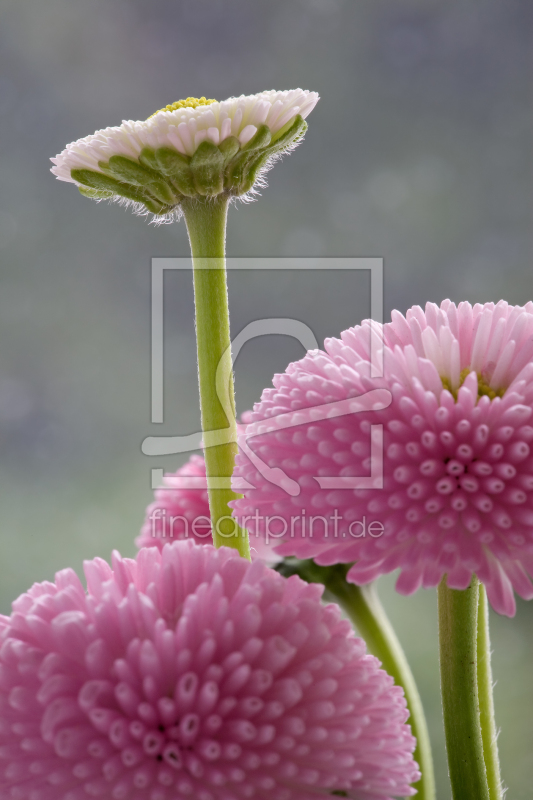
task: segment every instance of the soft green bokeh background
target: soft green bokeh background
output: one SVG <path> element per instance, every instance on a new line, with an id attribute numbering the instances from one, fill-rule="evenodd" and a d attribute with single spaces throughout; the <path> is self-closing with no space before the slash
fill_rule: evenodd
<path id="1" fill-rule="evenodd" d="M 270 174 L 270 186 L 259 203 L 230 211 L 228 253 L 235 256 L 319 255 L 384 256 L 386 265 L 386 311 L 445 298 L 522 303 L 531 298 L 531 46 L 533 7 L 528 0 L 486 0 L 482 3 L 381 0 L 220 1 L 118 0 L 3 0 L 0 9 L 0 194 L 0 372 L 1 612 L 33 581 L 52 578 L 55 570 L 117 548 L 129 556 L 150 495 L 149 467 L 177 468 L 180 459 L 151 460 L 141 454 L 140 443 L 147 434 L 192 432 L 198 423 L 190 275 L 170 275 L 166 292 L 166 424 L 151 426 L 149 402 L 150 257 L 188 254 L 184 224 L 155 228 L 118 207 L 92 203 L 50 176 L 48 160 L 69 141 L 125 119 L 142 119 L 167 103 L 192 94 L 219 98 L 266 89 L 302 86 L 321 93 L 304 146 Z M 369 315 L 368 279 L 362 274 L 349 281 L 338 273 L 318 275 L 302 283 L 298 275 L 230 277 L 233 332 L 255 317 L 293 315 L 311 324 L 320 341 Z M 496 704 L 504 775 L 511 800 L 531 798 L 533 734 L 532 637 L 533 604 L 520 603 L 515 620 L 493 617 Z M 383 597 L 413 664 L 426 703 L 435 745 L 440 798 L 449 798 L 438 691 L 435 595 L 424 591 L 409 599 L 394 595 L 392 580 L 382 580 Z M 247 345 L 236 367 L 239 410 L 250 406 L 274 373 L 302 354 L 295 342 L 276 337 Z"/>

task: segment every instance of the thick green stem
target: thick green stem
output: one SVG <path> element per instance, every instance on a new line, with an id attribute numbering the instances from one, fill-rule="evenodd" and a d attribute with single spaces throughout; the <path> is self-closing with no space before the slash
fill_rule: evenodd
<path id="1" fill-rule="evenodd" d="M 445 734 L 449 769 L 453 800 L 491 800 L 484 757 L 478 693 L 478 629 L 479 587 L 478 580 L 474 577 L 469 587 L 463 591 L 447 588 L 445 577 L 441 582 L 438 591 L 441 687 Z"/>
<path id="2" fill-rule="evenodd" d="M 421 699 L 412 673 L 401 645 L 379 599 L 375 583 L 360 587 L 346 582 L 342 575 L 337 572 L 333 580 L 329 580 L 326 587 L 336 598 L 367 645 L 369 651 L 380 660 L 385 671 L 394 678 L 396 684 L 403 687 L 410 714 L 409 722 L 417 743 L 414 758 L 418 762 L 422 778 L 412 786 L 418 790 L 417 798 L 421 800 L 434 800 L 436 793 L 432 753 L 428 730 Z"/>
<path id="3" fill-rule="evenodd" d="M 480 582 L 479 589 L 477 656 L 478 660 L 477 669 L 480 716 L 484 758 L 487 774 L 490 800 L 502 800 L 503 793 L 501 780 L 494 709 L 489 626 L 489 610 L 485 587 Z"/>
<path id="4" fill-rule="evenodd" d="M 215 198 L 182 200 L 182 206 L 187 226 L 193 259 L 193 265 L 198 365 L 202 426 L 204 438 L 208 492 L 214 543 L 216 547 L 229 546 L 237 549 L 242 556 L 250 558 L 248 534 L 237 527 L 227 503 L 239 496 L 229 488 L 237 449 L 233 378 L 231 363 L 229 316 L 225 259 L 225 239 L 228 198 L 222 195 Z M 224 379 L 223 392 L 217 384 L 217 371 Z"/>
<path id="5" fill-rule="evenodd" d="M 384 670 L 394 678 L 395 683 L 403 688 L 410 714 L 409 722 L 413 733 L 417 740 L 417 745 L 414 755 L 422 774 L 421 779 L 413 785 L 417 790 L 419 800 L 435 800 L 436 793 L 432 753 L 428 730 L 421 699 L 412 673 L 400 643 L 379 599 L 375 584 L 359 587 L 346 581 L 346 574 L 350 565 L 338 565 L 334 567 L 320 567 L 312 561 L 299 562 L 287 559 L 285 565 L 278 570 L 284 574 L 297 573 L 307 581 L 323 583 L 329 593 L 345 612 L 360 635 L 365 641 L 369 651 L 381 661 Z"/>

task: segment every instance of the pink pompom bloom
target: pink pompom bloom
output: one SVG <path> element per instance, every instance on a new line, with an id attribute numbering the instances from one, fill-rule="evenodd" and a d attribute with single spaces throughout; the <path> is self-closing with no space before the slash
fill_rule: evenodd
<path id="1" fill-rule="evenodd" d="M 315 350 L 274 378 L 274 389 L 266 389 L 242 438 L 235 476 L 255 486 L 233 504 L 236 517 L 254 531 L 279 537 L 276 549 L 280 554 L 314 559 L 321 565 L 355 562 L 347 578 L 360 585 L 400 567 L 397 590 L 408 595 L 422 586 L 433 587 L 446 575 L 450 588 L 466 589 L 474 572 L 485 585 L 495 611 L 511 616 L 515 613 L 514 590 L 525 599 L 533 598 L 533 459 L 531 454 L 533 393 L 533 302 L 518 308 L 504 303 L 479 305 L 444 303 L 411 308 L 405 317 L 393 311 L 391 323 L 381 326 L 369 321 L 325 342 L 325 352 Z M 383 359 L 383 377 L 371 377 L 371 342 Z M 361 482 L 353 489 L 355 476 L 368 476 Z"/>
<path id="2" fill-rule="evenodd" d="M 164 485 L 155 491 L 155 499 L 146 509 L 145 519 L 140 534 L 135 541 L 138 548 L 156 546 L 161 550 L 166 544 L 175 540 L 190 539 L 200 544 L 212 544 L 212 532 L 206 478 L 206 468 L 204 458 L 198 455 L 192 455 L 189 461 L 174 473 L 164 475 Z M 250 546 L 252 558 L 261 558 L 271 564 L 281 559 L 267 546 L 263 538 L 258 536 L 251 539 Z"/>
<path id="3" fill-rule="evenodd" d="M 193 455 L 188 462 L 173 474 L 166 474 L 163 480 L 165 485 L 155 490 L 155 500 L 147 507 L 144 523 L 139 536 L 136 540 L 136 545 L 140 548 L 147 546 L 156 546 L 160 549 L 172 540 L 193 539 L 202 544 L 212 544 L 212 534 L 206 480 L 206 470 L 204 457 Z"/>
<path id="4" fill-rule="evenodd" d="M 363 800 L 413 794 L 409 785 L 420 777 L 412 757 L 415 742 L 405 721 L 408 715 L 403 694 L 355 636 L 335 605 L 321 605 L 321 586 L 284 578 L 258 561 L 251 564 L 229 549 L 195 545 L 192 540 L 140 551 L 135 561 L 113 556 L 113 570 L 99 558 L 85 563 L 88 593 L 70 568 L 57 574 L 55 583 L 36 584 L 13 604 L 12 617 L 0 617 L 0 797 L 4 800 L 81 800 L 91 797 L 136 800 L 239 800 L 243 798 L 302 800 L 334 792 Z"/>

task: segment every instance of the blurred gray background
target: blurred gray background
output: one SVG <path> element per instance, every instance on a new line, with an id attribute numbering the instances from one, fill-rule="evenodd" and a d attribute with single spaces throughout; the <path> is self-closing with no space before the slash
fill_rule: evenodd
<path id="1" fill-rule="evenodd" d="M 482 3 L 381 0 L 220 1 L 168 0 L 2 0 L 0 7 L 0 256 L 0 512 L 1 612 L 8 612 L 11 600 L 35 580 L 52 579 L 55 570 L 117 548 L 129 556 L 150 496 L 150 466 L 176 469 L 181 458 L 149 459 L 141 454 L 140 441 L 149 434 L 193 432 L 198 425 L 191 276 L 174 273 L 166 278 L 166 423 L 150 425 L 150 258 L 189 254 L 184 224 L 155 227 L 118 207 L 92 203 L 50 175 L 48 160 L 70 141 L 126 119 L 143 119 L 166 104 L 190 95 L 216 97 L 299 86 L 318 91 L 322 99 L 311 116 L 306 142 L 268 177 L 270 185 L 258 203 L 230 210 L 227 252 L 233 256 L 384 256 L 386 311 L 444 299 L 522 303 L 531 298 L 531 46 L 533 6 L 528 0 L 486 0 Z M 311 325 L 320 342 L 369 314 L 369 277 L 322 273 L 303 281 L 294 272 L 278 276 L 244 273 L 229 276 L 233 333 L 254 317 L 296 316 Z M 511 800 L 531 797 L 533 734 L 533 604 L 520 603 L 515 620 L 493 617 L 496 705 L 504 776 Z M 421 592 L 409 599 L 394 596 L 390 579 L 381 581 L 383 597 L 413 664 L 429 713 L 441 798 L 449 798 L 438 690 L 435 593 Z M 276 372 L 303 353 L 297 344 L 280 336 L 247 344 L 236 366 L 238 409 L 250 407 Z"/>

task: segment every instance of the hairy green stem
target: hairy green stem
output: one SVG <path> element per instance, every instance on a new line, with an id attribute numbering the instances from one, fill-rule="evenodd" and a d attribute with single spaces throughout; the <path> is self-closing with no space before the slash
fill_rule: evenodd
<path id="1" fill-rule="evenodd" d="M 485 587 L 480 582 L 479 591 L 477 649 L 478 662 L 477 667 L 479 707 L 484 758 L 487 774 L 490 800 L 502 800 L 503 796 L 499 759 L 494 709 L 489 626 L 489 609 Z"/>
<path id="2" fill-rule="evenodd" d="M 402 647 L 379 599 L 375 583 L 360 587 L 347 583 L 338 572 L 334 579 L 326 584 L 328 589 L 337 599 L 366 643 L 369 651 L 379 659 L 387 673 L 393 677 L 396 684 L 403 687 L 410 714 L 409 722 L 417 743 L 414 758 L 418 762 L 422 778 L 412 786 L 418 790 L 417 798 L 421 800 L 434 800 L 436 793 L 432 753 L 428 730 L 421 699 L 414 678 Z"/>
<path id="3" fill-rule="evenodd" d="M 403 688 L 410 714 L 409 722 L 417 743 L 414 757 L 418 764 L 422 775 L 421 779 L 413 785 L 417 790 L 419 800 L 435 800 L 436 794 L 433 761 L 428 729 L 420 696 L 412 673 L 400 643 L 379 599 L 375 584 L 359 587 L 346 581 L 346 575 L 350 565 L 337 565 L 333 567 L 320 567 L 312 561 L 299 562 L 287 558 L 287 565 L 278 569 L 284 574 L 297 573 L 307 581 L 323 583 L 329 593 L 345 612 L 360 635 L 365 641 L 369 651 L 381 661 L 384 670 L 394 678 L 395 683 Z"/>
<path id="4" fill-rule="evenodd" d="M 201 412 L 209 501 L 214 543 L 216 547 L 227 546 L 237 549 L 243 557 L 250 559 L 248 533 L 240 529 L 232 518 L 228 502 L 239 497 L 229 488 L 237 450 L 234 394 L 225 257 L 225 240 L 228 197 L 221 195 L 214 198 L 194 198 L 181 201 L 187 226 L 193 259 L 193 266 L 198 366 Z"/>
<path id="5" fill-rule="evenodd" d="M 453 800 L 491 800 L 484 757 L 484 746 L 482 734 L 478 690 L 478 638 L 479 582 L 475 576 L 466 590 L 461 591 L 448 588 L 445 576 L 438 587 L 439 629 L 441 688 L 445 735 Z"/>

